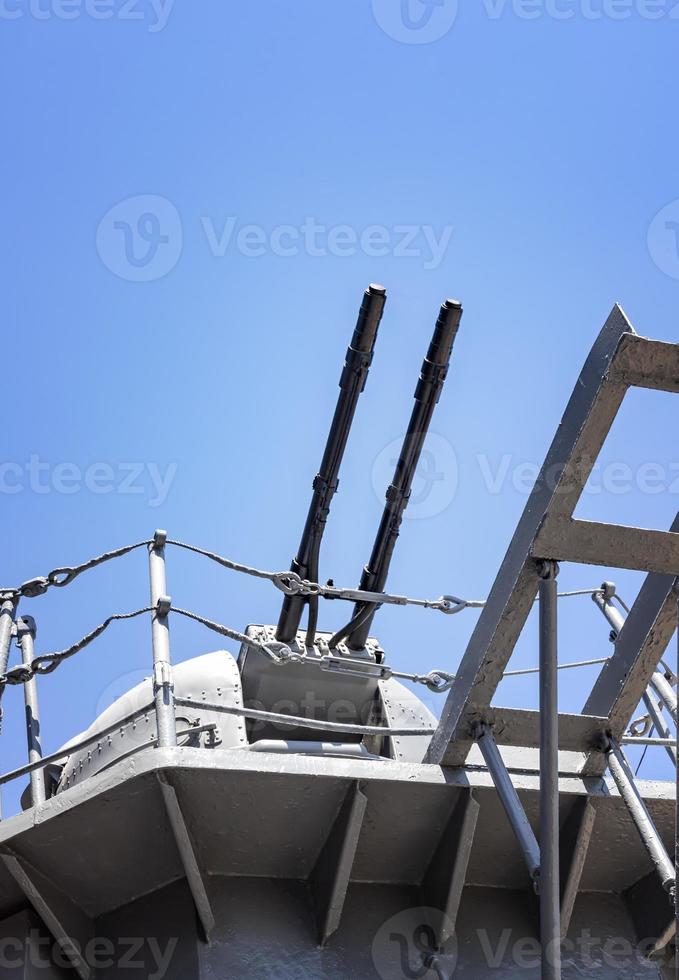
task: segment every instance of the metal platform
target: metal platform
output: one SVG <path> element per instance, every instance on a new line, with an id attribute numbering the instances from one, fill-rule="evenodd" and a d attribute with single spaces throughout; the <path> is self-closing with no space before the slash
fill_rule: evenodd
<path id="1" fill-rule="evenodd" d="M 344 976 L 381 977 L 367 949 L 357 939 L 359 919 L 379 919 L 384 909 L 435 908 L 445 911 L 449 930 L 459 914 L 465 917 L 464 936 L 488 924 L 489 911 L 519 907 L 516 939 L 539 936 L 537 905 L 530 900 L 529 879 L 489 774 L 479 768 L 451 770 L 429 765 L 325 758 L 183 747 L 146 750 L 33 809 L 0 824 L 0 917 L 7 918 L 26 907 L 26 889 L 54 933 L 76 936 L 84 948 L 89 937 L 137 935 L 115 929 L 148 896 L 162 905 L 165 888 L 187 877 L 187 859 L 198 874 L 205 900 L 217 924 L 210 955 L 203 947 L 202 930 L 184 916 L 183 944 L 188 940 L 196 959 L 234 966 L 222 944 L 224 935 L 233 940 L 234 918 L 222 914 L 225 895 L 238 923 L 251 915 L 258 924 L 261 964 L 271 952 L 270 920 L 257 915 L 260 896 L 292 895 L 301 912 L 296 941 L 282 956 L 281 976 L 299 978 Z M 628 813 L 613 784 L 574 776 L 561 779 L 561 814 L 565 828 L 563 890 L 576 935 L 585 919 L 599 938 L 634 934 L 648 910 L 633 890 L 649 873 L 649 861 L 641 842 L 631 834 Z M 668 847 L 674 839 L 674 796 L 667 784 L 647 783 L 640 787 Z M 538 827 L 539 776 L 515 770 L 511 776 L 532 825 Z M 475 965 L 474 977 L 496 976 L 471 944 L 466 954 Z M 171 787 L 186 835 L 179 835 L 163 786 Z M 585 866 L 578 860 L 582 821 L 592 841 Z M 601 977 L 638 976 L 632 969 L 601 964 Z M 178 967 L 166 975 L 173 980 L 213 977 L 208 969 L 182 974 Z M 292 967 L 292 950 L 304 943 L 303 965 Z M 246 977 L 270 976 L 252 966 Z M 318 954 L 318 944 L 329 943 L 328 956 Z M 247 954 L 257 964 L 256 947 Z M 239 929 L 236 943 L 246 942 Z M 144 917 L 144 936 L 151 926 Z M 647 964 L 643 976 L 654 975 Z"/>

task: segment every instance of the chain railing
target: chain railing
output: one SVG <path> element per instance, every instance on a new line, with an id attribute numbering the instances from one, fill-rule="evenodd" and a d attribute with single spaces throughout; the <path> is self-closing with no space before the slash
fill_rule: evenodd
<path id="1" fill-rule="evenodd" d="M 13 588 L 0 589 L 0 699 L 8 686 L 23 686 L 27 721 L 28 764 L 0 776 L 0 786 L 28 774 L 31 780 L 31 800 L 35 804 L 45 801 L 43 768 L 64 758 L 64 751 L 43 756 L 41 746 L 37 677 L 51 672 L 94 642 L 115 622 L 128 621 L 143 615 L 151 616 L 153 664 L 153 702 L 136 714 L 155 708 L 158 736 L 138 748 L 177 745 L 174 690 L 170 650 L 170 619 L 173 614 L 198 623 L 221 636 L 246 645 L 280 666 L 304 661 L 330 673 L 372 675 L 381 680 L 394 678 L 424 685 L 433 693 L 445 693 L 455 681 L 455 675 L 436 668 L 425 675 L 400 671 L 385 664 L 371 664 L 338 654 L 331 641 L 315 637 L 313 658 L 277 641 L 264 642 L 189 610 L 174 606 L 166 588 L 166 547 L 176 547 L 205 557 L 225 568 L 269 581 L 286 595 L 378 604 L 408 605 L 437 610 L 449 615 L 484 606 L 486 600 L 472 600 L 446 594 L 435 600 L 343 588 L 311 582 L 290 571 L 272 572 L 239 563 L 207 550 L 168 537 L 166 532 L 158 529 L 152 538 L 115 549 L 75 566 L 62 566 Z M 128 612 L 112 614 L 75 643 L 62 650 L 35 656 L 34 648 L 36 629 L 34 618 L 18 613 L 20 600 L 38 598 L 52 588 L 63 588 L 73 583 L 81 574 L 144 547 L 148 552 L 150 592 L 150 604 Z M 665 727 L 660 727 L 659 716 L 672 696 L 676 721 L 676 696 L 671 693 L 670 679 L 664 679 L 670 693 L 662 687 L 659 703 L 647 694 L 646 702 L 655 712 L 633 722 L 622 745 L 664 746 L 676 761 L 676 741 Z M 293 719 L 275 713 L 233 706 L 221 710 L 250 719 L 293 722 L 322 731 L 349 734 L 414 736 L 431 735 L 434 729 L 391 729 L 380 726 L 342 725 L 321 720 Z M 558 593 L 559 597 L 590 595 L 615 627 L 619 628 L 623 617 L 610 605 L 614 599 L 624 610 L 628 609 L 609 582 L 599 587 Z M 609 657 L 559 664 L 559 671 L 608 663 Z M 21 664 L 9 667 L 9 653 L 12 639 L 16 639 L 21 652 Z M 517 677 L 540 673 L 539 666 L 505 671 L 504 677 Z M 98 732 L 94 737 L 69 747 L 68 754 L 85 747 L 107 733 Z M 660 737 L 651 738 L 652 727 L 658 729 Z"/>

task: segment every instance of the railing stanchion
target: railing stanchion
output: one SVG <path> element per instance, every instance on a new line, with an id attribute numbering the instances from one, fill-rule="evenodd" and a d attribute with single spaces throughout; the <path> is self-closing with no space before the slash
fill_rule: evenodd
<path id="1" fill-rule="evenodd" d="M 0 675 L 5 674 L 8 666 L 10 649 L 17 604 L 16 598 L 5 598 L 0 601 Z"/>
<path id="2" fill-rule="evenodd" d="M 8 665 L 11 642 L 13 634 L 14 622 L 18 601 L 14 596 L 9 598 L 4 598 L 0 603 L 0 675 L 6 674 Z M 3 712 L 0 702 L 0 729 L 2 728 Z M 0 820 L 2 820 L 2 795 L 0 789 Z M 1 702 L 3 691 L 0 687 L 0 701 Z"/>
<path id="3" fill-rule="evenodd" d="M 173 746 L 177 744 L 172 672 L 170 656 L 169 627 L 169 615 L 171 600 L 166 594 L 165 547 L 167 536 L 166 531 L 156 530 L 153 541 L 149 549 L 150 598 L 152 607 L 153 689 L 158 731 L 158 747 Z"/>
<path id="4" fill-rule="evenodd" d="M 541 564 L 541 576 L 539 588 L 540 730 L 540 920 L 542 951 L 542 980 L 561 980 L 561 955 L 560 948 L 561 932 L 560 909 L 559 840 L 558 696 L 557 621 L 557 584 L 558 564 L 546 561 Z"/>
<path id="5" fill-rule="evenodd" d="M 39 762 L 42 758 L 42 748 L 36 677 L 34 675 L 23 683 L 24 692 L 26 725 L 28 748 L 28 759 L 29 763 Z M 22 656 L 22 661 L 25 667 L 30 667 L 34 657 L 34 642 L 36 634 L 36 627 L 34 619 L 29 616 L 18 618 L 16 625 L 17 640 Z M 44 770 L 36 770 L 30 774 L 31 803 L 34 807 L 46 801 L 45 779 Z"/>

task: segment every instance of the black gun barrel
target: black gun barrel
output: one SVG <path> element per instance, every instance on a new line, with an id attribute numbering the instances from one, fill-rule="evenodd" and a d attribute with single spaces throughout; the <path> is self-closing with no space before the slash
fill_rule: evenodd
<path id="1" fill-rule="evenodd" d="M 365 291 L 351 342 L 347 350 L 344 368 L 339 382 L 340 392 L 319 471 L 313 482 L 313 494 L 297 554 L 290 568 L 302 577 L 317 581 L 319 551 L 332 499 L 338 488 L 338 474 L 360 394 L 364 390 L 373 355 L 376 339 L 386 300 L 386 292 L 383 286 L 371 284 Z M 295 596 L 285 596 L 275 636 L 282 642 L 294 640 L 307 599 Z"/>
<path id="2" fill-rule="evenodd" d="M 379 592 L 385 589 L 389 568 L 403 517 L 411 492 L 412 484 L 435 407 L 439 399 L 447 373 L 453 345 L 463 312 L 459 300 L 448 299 L 442 304 L 428 352 L 423 364 L 415 392 L 415 404 L 397 463 L 393 480 L 386 493 L 386 502 L 369 563 L 365 566 L 360 583 L 360 590 Z M 350 649 L 360 651 L 365 645 L 377 607 L 374 603 L 357 603 L 351 622 L 333 638 L 333 646 L 344 636 Z"/>

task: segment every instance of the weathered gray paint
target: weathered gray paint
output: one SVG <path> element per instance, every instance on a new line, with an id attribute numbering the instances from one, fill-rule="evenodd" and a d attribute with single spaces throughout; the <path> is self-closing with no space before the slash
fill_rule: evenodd
<path id="1" fill-rule="evenodd" d="M 424 764 L 176 747 L 144 750 L 47 801 L 38 811 L 27 811 L 0 824 L 0 844 L 12 843 L 94 922 L 95 935 L 179 937 L 177 969 L 167 980 L 201 980 L 218 976 L 277 977 L 378 977 L 371 952 L 376 935 L 392 914 L 445 904 L 430 885 L 449 881 L 448 915 L 456 911 L 460 959 L 456 975 L 474 978 L 532 975 L 513 971 L 510 949 L 503 971 L 486 971 L 476 931 L 490 925 L 494 944 L 508 928 L 516 938 L 537 939 L 536 905 L 521 856 L 488 773 L 482 769 L 450 770 Z M 570 935 L 595 924 L 603 942 L 614 935 L 634 940 L 636 933 L 618 896 L 650 872 L 648 855 L 635 834 L 626 809 L 611 783 L 572 776 L 560 778 L 562 825 L 575 807 L 593 800 L 599 812 L 575 900 Z M 350 792 L 358 781 L 367 802 L 352 857 L 335 865 L 351 869 L 344 902 L 325 904 L 342 913 L 324 951 L 319 949 L 318 916 L 324 917 L 310 883 Z M 176 790 L 217 924 L 206 947 L 157 779 L 163 772 Z M 674 839 L 674 788 L 666 784 L 640 783 L 646 804 L 668 847 Z M 538 824 L 538 773 L 512 772 L 512 779 L 534 831 Z M 20 891 L 12 891 L 13 878 L 0 868 L 0 914 L 9 916 L 27 904 Z M 597 976 L 653 976 L 653 971 L 614 968 L 597 964 Z M 456 820 L 472 789 L 476 804 L 472 820 Z M 565 959 L 563 977 L 582 976 L 582 963 Z M 112 969 L 96 975 L 108 979 L 118 975 Z"/>
<path id="2" fill-rule="evenodd" d="M 562 828 L 560 843 L 561 914 L 561 927 L 562 935 L 567 935 L 586 863 L 592 838 L 596 816 L 596 809 L 591 800 L 587 798 L 582 798 L 576 801 Z"/>
<path id="3" fill-rule="evenodd" d="M 667 940 L 672 938 L 675 926 L 673 902 L 659 880 L 657 873 L 653 871 L 644 877 L 624 892 L 622 896 L 634 925 L 637 935 L 647 937 L 661 935 Z"/>
<path id="4" fill-rule="evenodd" d="M 540 733 L 540 854 L 539 889 L 541 942 L 543 950 L 542 980 L 561 980 L 561 957 L 560 854 L 560 812 L 558 754 L 559 750 L 558 701 L 558 606 L 557 583 L 558 565 L 547 561 L 540 570 L 539 603 L 539 665 Z"/>
<path id="5" fill-rule="evenodd" d="M 675 344 L 650 339 L 633 334 L 623 338 L 610 374 L 611 380 L 620 381 L 626 385 L 670 392 L 679 392 L 679 347 Z"/>
<path id="6" fill-rule="evenodd" d="M 215 923 L 203 875 L 197 859 L 193 843 L 189 834 L 180 803 L 174 788 L 169 782 L 166 774 L 159 774 L 159 782 L 170 825 L 173 832 L 182 864 L 206 940 L 208 940 Z"/>
<path id="7" fill-rule="evenodd" d="M 614 736 L 619 737 L 631 718 L 676 628 L 676 610 L 677 598 L 674 586 L 676 576 L 651 573 L 646 577 L 615 642 L 615 654 L 602 669 L 583 709 L 583 713 L 609 716 Z M 679 532 L 679 513 L 671 525 L 671 532 Z"/>
<path id="8" fill-rule="evenodd" d="M 461 793 L 434 853 L 422 883 L 422 904 L 440 911 L 442 915 L 439 921 L 433 923 L 437 948 L 445 946 L 455 933 L 457 918 L 468 873 L 469 864 L 480 808 L 471 791 Z"/>
<path id="9" fill-rule="evenodd" d="M 663 574 L 674 574 L 679 566 L 679 533 L 574 519 L 565 515 L 554 515 L 541 527 L 531 550 L 533 558 L 542 559 L 549 555 L 555 556 L 556 560 L 608 567 L 623 568 Z"/>
<path id="10" fill-rule="evenodd" d="M 294 653 L 304 657 L 303 661 L 282 667 L 243 643 L 238 660 L 242 678 L 243 697 L 245 706 L 315 719 L 347 722 L 351 724 L 367 724 L 378 689 L 377 677 L 331 672 L 320 669 L 321 655 L 317 649 L 307 650 L 304 645 L 304 633 L 300 633 L 287 644 Z M 319 734 L 311 729 L 259 721 L 247 723 L 250 741 L 261 739 L 286 739 L 315 740 Z M 368 664 L 382 661 L 384 654 L 376 640 L 369 638 L 361 651 L 350 651 L 343 642 L 336 650 L 340 654 L 363 660 Z M 273 626 L 249 625 L 245 634 L 264 643 L 275 643 L 275 631 Z M 346 735 L 342 741 L 361 741 L 361 735 Z M 332 633 L 318 633 L 319 638 L 329 642 Z"/>
<path id="11" fill-rule="evenodd" d="M 309 880 L 314 897 L 320 943 L 322 947 L 339 926 L 356 855 L 356 850 L 367 806 L 367 799 L 358 782 L 350 787 L 319 855 Z"/>
<path id="12" fill-rule="evenodd" d="M 36 913 L 26 909 L 0 922 L 0 947 L 2 959 L 0 974 L 3 980 L 76 980 L 77 976 L 74 970 L 61 965 L 61 958 L 52 955 L 54 941 Z"/>
<path id="13" fill-rule="evenodd" d="M 491 725 L 491 712 L 501 715 L 503 709 L 489 706 L 533 604 L 537 587 L 539 562 L 560 560 L 644 570 L 651 573 L 631 621 L 626 640 L 620 644 L 588 705 L 588 713 L 595 716 L 614 714 L 599 734 L 617 731 L 627 706 L 649 666 L 657 665 L 669 627 L 671 599 L 667 579 L 679 571 L 679 533 L 674 529 L 668 532 L 578 520 L 572 516 L 585 484 L 629 386 L 633 385 L 673 392 L 679 391 L 679 346 L 638 337 L 617 305 L 589 354 L 482 613 L 465 652 L 425 761 L 449 765 L 462 765 L 469 754 L 472 729 L 478 723 Z M 588 774 L 603 771 L 603 758 L 585 746 Z M 510 744 L 528 744 L 518 738 Z M 561 749 L 572 747 L 559 740 Z"/>
<path id="14" fill-rule="evenodd" d="M 97 935 L 114 943 L 113 964 L 97 970 L 96 980 L 127 980 L 131 977 L 150 980 L 158 970 L 158 959 L 170 952 L 169 964 L 164 977 L 155 976 L 155 980 L 203 980 L 199 965 L 199 951 L 202 944 L 198 922 L 189 889 L 184 881 L 179 881 L 159 891 L 142 897 L 99 918 L 95 925 Z M 126 957 L 139 965 L 133 968 L 119 965 Z"/>
<path id="15" fill-rule="evenodd" d="M 152 707 L 129 724 L 124 720 L 132 713 L 154 703 L 153 680 L 149 677 L 120 697 L 99 715 L 86 731 L 75 737 L 63 747 L 62 770 L 58 791 L 66 790 L 139 750 L 157 735 L 156 714 Z M 182 663 L 174 668 L 175 697 L 217 703 L 221 702 L 236 707 L 243 707 L 240 676 L 234 657 L 226 651 L 217 651 Z M 228 747 L 245 746 L 247 742 L 244 719 L 201 707 L 193 709 L 177 708 L 175 713 L 178 730 L 213 723 L 217 725 L 216 740 L 218 745 Z M 69 751 L 72 745 L 108 729 L 119 721 L 121 725 L 117 730 L 77 751 Z M 208 734 L 185 736 L 184 744 L 197 746 L 211 738 Z"/>
<path id="16" fill-rule="evenodd" d="M 311 895 L 304 881 L 243 878 L 216 878 L 212 883 L 218 925 L 210 946 L 201 942 L 188 888 L 180 881 L 97 920 L 96 935 L 113 945 L 115 965 L 98 969 L 96 980 L 122 980 L 129 975 L 158 980 L 158 957 L 166 956 L 164 980 L 224 980 L 229 977 L 245 980 L 361 980 L 435 980 L 436 973 L 422 969 L 422 957 L 412 939 L 414 931 L 430 924 L 416 889 L 402 886 L 351 884 L 341 926 L 325 949 L 317 945 Z M 483 980 L 522 980 L 540 976 L 539 955 L 533 902 L 521 891 L 468 887 L 459 909 L 457 937 L 446 943 L 439 958 L 447 976 Z M 644 964 L 619 942 L 634 932 L 624 901 L 615 895 L 581 895 L 576 905 L 563 963 L 563 976 L 569 980 L 595 976 L 607 980 L 658 979 L 658 971 Z M 133 956 L 134 968 L 119 966 L 122 958 Z M 51 974 L 29 974 L 30 980 Z M 609 937 L 617 937 L 618 945 L 610 945 Z"/>
<path id="17" fill-rule="evenodd" d="M 56 941 L 62 945 L 63 952 L 81 980 L 90 980 L 92 972 L 80 951 L 93 937 L 92 922 L 73 901 L 27 861 L 13 852 L 1 852 L 0 859 L 6 869 L 21 889 L 25 897 Z"/>
<path id="18" fill-rule="evenodd" d="M 433 763 L 463 764 L 470 747 L 467 707 L 471 704 L 481 708 L 489 705 L 532 607 L 538 585 L 537 564 L 530 551 L 546 514 L 571 516 L 624 397 L 626 384 L 607 380 L 607 373 L 623 338 L 634 331 L 620 307 L 615 306 L 587 359 L 508 550 L 458 669 L 441 718 L 439 729 L 432 741 L 426 760 Z"/>

